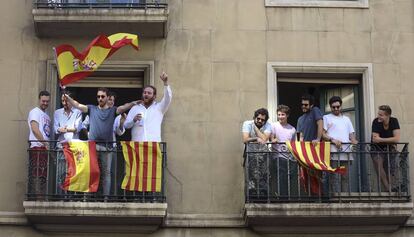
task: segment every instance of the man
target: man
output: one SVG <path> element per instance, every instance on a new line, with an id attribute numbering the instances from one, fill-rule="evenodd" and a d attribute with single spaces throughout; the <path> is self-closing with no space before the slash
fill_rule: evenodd
<path id="1" fill-rule="evenodd" d="M 50 130 L 51 122 L 50 118 L 46 112 L 46 110 L 48 107 L 50 99 L 50 93 L 46 91 L 40 91 L 38 98 L 38 106 L 33 109 L 29 112 L 28 118 L 28 122 L 30 133 L 29 132 L 30 148 L 29 153 L 30 163 L 29 184 L 33 184 L 29 188 L 28 192 L 34 196 L 41 194 L 45 194 L 46 188 L 48 157 L 47 150 L 49 146 L 48 141 L 50 137 Z"/>
<path id="2" fill-rule="evenodd" d="M 65 94 L 67 102 L 84 113 L 88 113 L 89 115 L 90 130 L 88 135 L 90 140 L 97 141 L 96 149 L 97 149 L 101 165 L 101 171 L 103 175 L 103 193 L 106 201 L 110 192 L 111 180 L 111 174 L 112 152 L 109 151 L 112 150 L 113 136 L 113 126 L 116 115 L 121 114 L 136 104 L 136 101 L 117 107 L 116 106 L 110 107 L 108 105 L 108 89 L 104 88 L 98 88 L 97 95 L 98 106 L 81 104 L 69 96 Z"/>
<path id="3" fill-rule="evenodd" d="M 301 104 L 302 110 L 304 114 L 298 119 L 297 126 L 297 131 L 300 135 L 300 141 L 310 141 L 315 146 L 321 140 L 323 132 L 323 115 L 319 108 L 314 105 L 314 96 L 306 94 L 301 97 Z M 305 185 L 310 192 L 317 189 L 319 194 L 321 193 L 326 194 L 328 190 L 327 184 L 323 185 L 323 190 L 320 189 L 319 180 L 320 180 L 318 176 L 323 175 L 326 175 L 319 172 L 316 172 L 315 174 L 308 176 L 313 172 L 309 173 L 303 168 L 301 168 L 301 177 L 303 177 L 303 182 L 308 182 L 305 180 L 310 179 L 310 185 Z"/>
<path id="4" fill-rule="evenodd" d="M 329 174 L 329 181 L 332 192 L 351 191 L 350 182 L 349 184 L 350 179 L 349 175 L 353 169 L 352 161 L 353 159 L 352 155 L 346 152 L 351 152 L 351 148 L 350 144 L 344 145 L 341 143 L 348 143 L 357 144 L 358 142 L 355 136 L 355 132 L 351 120 L 346 116 L 342 114 L 342 99 L 338 96 L 334 96 L 330 98 L 329 102 L 331 113 L 323 116 L 323 139 L 331 142 L 331 152 L 333 152 L 331 156 L 331 167 L 348 166 L 347 174 L 341 177 L 339 174 Z"/>
<path id="5" fill-rule="evenodd" d="M 246 151 L 248 155 L 247 159 L 248 171 L 248 187 L 249 195 L 257 197 L 258 195 L 265 199 L 269 185 L 267 179 L 268 172 L 267 165 L 266 154 L 262 153 L 255 153 L 258 152 L 268 152 L 266 144 L 268 141 L 271 134 L 271 125 L 267 122 L 269 117 L 268 109 L 260 108 L 254 112 L 253 120 L 244 121 L 242 128 L 242 139 L 246 146 Z"/>
<path id="6" fill-rule="evenodd" d="M 117 116 L 114 121 L 113 128 L 113 141 L 116 142 L 116 136 L 122 136 L 125 132 L 124 123 L 126 118 L 126 114 L 124 113 L 118 115 Z M 109 91 L 108 96 L 108 105 L 110 108 L 114 106 L 116 98 L 116 93 L 112 91 Z"/>
<path id="7" fill-rule="evenodd" d="M 295 140 L 296 130 L 293 126 L 288 123 L 288 118 L 290 114 L 290 108 L 285 105 L 279 105 L 277 108 L 277 117 L 278 121 L 272 124 L 271 143 L 278 143 L 272 145 L 273 151 L 277 152 L 272 163 L 276 172 L 275 179 L 272 179 L 275 184 L 276 188 L 275 192 L 277 196 L 282 195 L 297 195 L 298 191 L 297 185 L 297 181 L 298 173 L 297 164 L 294 158 L 292 157 L 285 144 L 285 142 Z"/>
<path id="8" fill-rule="evenodd" d="M 301 104 L 302 110 L 304 114 L 300 117 L 299 117 L 297 125 L 297 129 L 300 134 L 300 141 L 311 141 L 315 145 L 321 140 L 323 132 L 323 115 L 319 108 L 314 105 L 314 97 L 308 94 L 304 94 L 301 99 Z"/>
<path id="9" fill-rule="evenodd" d="M 161 142 L 161 126 L 163 119 L 164 115 L 167 111 L 172 99 L 172 92 L 170 87 L 168 84 L 168 75 L 164 72 L 160 75 L 160 79 L 163 81 L 164 87 L 164 95 L 159 103 L 155 101 L 157 93 L 156 87 L 152 86 L 145 86 L 143 90 L 142 99 L 142 103 L 136 105 L 130 110 L 128 114 L 125 122 L 124 127 L 128 129 L 132 128 L 131 133 L 131 141 L 146 141 Z"/>
<path id="10" fill-rule="evenodd" d="M 374 143 L 371 147 L 372 158 L 376 172 L 385 188 L 385 191 L 390 191 L 394 192 L 405 191 L 406 187 L 406 183 L 405 180 L 398 180 L 399 178 L 398 172 L 402 172 L 405 177 L 406 170 L 402 167 L 398 170 L 399 163 L 401 158 L 397 157 L 398 152 L 397 149 L 397 144 L 400 140 L 401 135 L 399 122 L 397 118 L 391 116 L 392 111 L 389 105 L 382 105 L 378 107 L 377 119 L 376 117 L 372 123 L 372 132 L 371 143 Z M 382 186 L 379 183 L 378 186 Z M 379 190 L 383 190 L 381 187 Z"/>
<path id="11" fill-rule="evenodd" d="M 56 190 L 58 194 L 62 194 L 64 192 L 61 188 L 66 176 L 66 163 L 64 155 L 65 154 L 61 151 L 62 147 L 62 142 L 69 141 L 73 139 L 79 139 L 79 132 L 82 116 L 82 114 L 80 110 L 74 108 L 67 102 L 66 98 L 63 94 L 71 95 L 70 91 L 64 91 L 61 97 L 61 101 L 63 108 L 58 109 L 54 113 L 54 124 L 53 128 L 54 132 L 58 137 L 57 140 L 60 142 L 56 145 L 59 150 L 57 154 L 57 165 L 56 186 L 57 184 Z"/>

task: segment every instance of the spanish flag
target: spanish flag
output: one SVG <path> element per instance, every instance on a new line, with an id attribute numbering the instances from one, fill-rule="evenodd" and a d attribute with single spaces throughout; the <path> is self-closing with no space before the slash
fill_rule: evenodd
<path id="1" fill-rule="evenodd" d="M 97 192 L 99 184 L 100 172 L 97 159 L 96 149 L 96 145 L 94 141 L 71 141 L 63 144 L 63 149 L 67 165 L 67 174 L 64 182 L 62 186 L 63 189 L 68 191 L 85 192 Z"/>
<path id="2" fill-rule="evenodd" d="M 161 192 L 162 168 L 162 155 L 159 143 L 155 142 L 141 142 L 123 141 L 121 142 L 125 163 L 125 176 L 122 183 L 122 189 L 132 191 Z"/>
<path id="3" fill-rule="evenodd" d="M 123 33 L 118 33 L 108 36 L 100 35 L 97 37 L 80 53 L 72 46 L 67 44 L 61 45 L 54 48 L 61 86 L 69 84 L 86 77 L 96 70 L 102 63 L 106 59 L 114 53 L 120 48 L 126 45 L 130 45 L 138 51 L 138 36 L 133 34 Z"/>

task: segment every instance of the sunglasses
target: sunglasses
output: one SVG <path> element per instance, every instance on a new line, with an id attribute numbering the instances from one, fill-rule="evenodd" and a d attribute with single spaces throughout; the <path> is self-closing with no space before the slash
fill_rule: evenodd
<path id="1" fill-rule="evenodd" d="M 332 109 L 338 109 L 342 106 L 331 106 Z"/>
<path id="2" fill-rule="evenodd" d="M 305 107 L 308 107 L 309 105 L 310 104 L 306 104 L 302 103 L 301 105 Z"/>
<path id="3" fill-rule="evenodd" d="M 256 120 L 264 122 L 266 120 L 261 118 L 256 118 Z"/>
<path id="4" fill-rule="evenodd" d="M 107 96 L 103 95 L 97 95 L 97 98 L 105 98 Z"/>

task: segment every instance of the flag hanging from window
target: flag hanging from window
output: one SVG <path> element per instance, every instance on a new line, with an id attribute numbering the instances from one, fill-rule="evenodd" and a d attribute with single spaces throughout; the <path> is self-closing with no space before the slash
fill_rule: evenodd
<path id="1" fill-rule="evenodd" d="M 86 77 L 96 70 L 102 63 L 106 59 L 114 53 L 120 48 L 126 45 L 130 45 L 138 51 L 138 36 L 133 34 L 123 33 L 118 33 L 108 36 L 100 35 L 97 37 L 80 53 L 72 46 L 67 44 L 61 45 L 54 48 L 58 71 L 59 73 L 60 85 L 63 86 L 77 81 Z"/>
<path id="2" fill-rule="evenodd" d="M 98 164 L 96 150 L 96 146 L 94 141 L 73 141 L 69 142 L 63 143 L 63 151 L 65 156 L 67 167 L 67 172 L 65 180 L 61 188 L 68 191 L 85 192 L 97 192 L 99 184 L 100 172 Z"/>
<path id="3" fill-rule="evenodd" d="M 310 142 L 287 141 L 286 144 L 292 154 L 295 158 L 303 167 L 314 170 L 331 172 L 332 173 L 336 173 L 345 174 L 346 170 L 344 166 L 336 168 L 332 168 L 330 165 L 330 142 L 318 142 L 315 146 Z"/>
<path id="4" fill-rule="evenodd" d="M 157 142 L 141 142 L 123 141 L 121 142 L 125 163 L 125 176 L 122 183 L 122 189 L 132 191 L 161 192 L 162 170 L 162 155 L 159 143 Z"/>

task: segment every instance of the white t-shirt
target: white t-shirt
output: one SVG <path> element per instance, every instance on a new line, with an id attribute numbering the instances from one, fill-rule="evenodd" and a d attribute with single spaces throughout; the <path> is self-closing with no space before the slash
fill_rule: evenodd
<path id="1" fill-rule="evenodd" d="M 278 142 L 283 142 L 295 140 L 296 129 L 291 125 L 289 124 L 283 125 L 279 123 L 281 122 L 274 122 L 276 123 L 272 123 L 272 134 L 275 135 L 276 138 Z"/>
<path id="2" fill-rule="evenodd" d="M 254 120 L 248 120 L 243 123 L 242 130 L 243 133 L 249 133 L 249 137 L 251 138 L 255 138 L 257 137 L 257 133 L 256 135 L 253 125 L 254 125 Z M 271 127 L 270 123 L 266 122 L 259 130 L 264 133 L 266 134 L 270 134 L 271 132 Z"/>
<path id="3" fill-rule="evenodd" d="M 31 128 L 30 123 L 31 121 L 35 121 L 38 123 L 40 132 L 43 136 L 44 140 L 49 140 L 50 136 L 51 128 L 51 121 L 49 116 L 39 108 L 37 107 L 36 107 L 29 112 L 28 119 L 29 130 L 30 130 L 29 136 L 29 140 L 38 140 L 35 136 Z M 31 142 L 30 148 L 31 147 L 43 147 L 44 145 L 40 142 Z"/>
<path id="4" fill-rule="evenodd" d="M 350 134 L 355 132 L 352 123 L 348 117 L 344 115 L 336 116 L 331 113 L 323 116 L 323 127 L 329 137 L 333 138 L 333 139 L 341 141 L 343 143 L 349 143 L 350 141 L 349 136 L 350 138 Z M 342 149 L 343 152 L 350 151 L 350 145 L 344 145 L 343 144 Z M 331 145 L 331 151 L 336 153 L 337 149 L 335 145 Z M 346 156 L 341 156 L 340 160 L 346 160 Z"/>
<path id="5" fill-rule="evenodd" d="M 146 141 L 161 142 L 161 126 L 163 119 L 164 115 L 167 111 L 172 99 L 172 92 L 170 86 L 164 86 L 164 95 L 162 99 L 159 103 L 154 101 L 152 105 L 147 108 L 142 104 L 137 105 L 133 106 L 129 112 L 125 121 L 124 126 L 127 130 L 128 129 L 132 128 L 131 133 L 131 141 Z M 133 120 L 135 116 L 140 113 L 142 117 L 141 121 L 134 122 Z"/>

